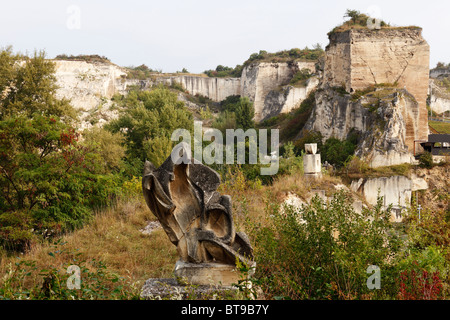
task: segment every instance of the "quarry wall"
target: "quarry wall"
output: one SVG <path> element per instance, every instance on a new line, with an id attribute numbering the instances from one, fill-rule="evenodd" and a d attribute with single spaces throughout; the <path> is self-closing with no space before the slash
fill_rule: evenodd
<path id="1" fill-rule="evenodd" d="M 428 122 L 426 104 L 429 81 L 429 46 L 422 36 L 422 29 L 417 27 L 406 27 L 404 28 L 391 28 L 376 30 L 371 30 L 366 28 L 352 29 L 342 32 L 334 33 L 329 36 L 330 42 L 326 49 L 323 85 L 335 87 L 344 87 L 346 91 L 352 94 L 359 90 L 364 90 L 373 85 L 390 84 L 407 90 L 417 100 L 417 105 L 407 112 L 404 119 L 406 123 L 406 143 L 411 152 L 414 148 L 414 140 L 427 140 L 428 130 Z"/>
<path id="2" fill-rule="evenodd" d="M 217 78 L 198 75 L 184 75 L 156 74 L 148 80 L 126 79 L 126 70 L 113 64 L 107 63 L 90 63 L 78 61 L 54 60 L 56 67 L 56 77 L 59 88 L 57 92 L 58 97 L 70 99 L 74 107 L 86 113 L 99 107 L 117 93 L 125 94 L 132 85 L 145 89 L 161 83 L 168 85 L 180 84 L 189 94 L 205 96 L 215 102 L 219 102 L 232 95 L 238 95 L 247 97 L 254 103 L 255 111 L 255 120 L 259 121 L 265 118 L 289 111 L 298 106 L 318 84 L 317 77 L 309 80 L 304 87 L 294 87 L 288 85 L 294 74 L 303 69 L 308 69 L 311 73 L 315 73 L 315 62 L 277 63 L 254 63 L 244 68 L 242 78 Z"/>

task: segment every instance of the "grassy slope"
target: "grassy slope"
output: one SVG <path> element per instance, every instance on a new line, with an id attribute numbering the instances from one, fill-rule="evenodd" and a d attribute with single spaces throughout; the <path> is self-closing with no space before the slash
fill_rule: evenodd
<path id="1" fill-rule="evenodd" d="M 441 134 L 450 134 L 450 123 L 443 122 L 437 121 L 429 121 L 429 126 L 430 126 L 434 129 Z"/>

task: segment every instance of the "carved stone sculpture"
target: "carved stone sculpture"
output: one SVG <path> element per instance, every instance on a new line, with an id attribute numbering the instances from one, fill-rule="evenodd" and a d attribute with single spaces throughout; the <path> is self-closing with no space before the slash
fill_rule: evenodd
<path id="1" fill-rule="evenodd" d="M 234 271 L 236 260 L 245 263 L 249 266 L 254 266 L 253 257 L 253 250 L 245 233 L 235 232 L 232 215 L 231 197 L 224 195 L 220 195 L 216 190 L 220 183 L 220 175 L 210 168 L 196 161 L 174 163 L 170 155 L 163 164 L 156 170 L 151 162 L 146 160 L 142 182 L 144 197 L 149 208 L 158 219 L 170 240 L 177 248 L 180 258 L 175 267 L 175 276 L 180 277 L 186 277 L 189 282 L 195 284 L 207 284 L 211 281 L 228 285 L 233 282 L 237 282 L 238 276 Z M 209 275 L 211 279 L 207 279 Z"/>

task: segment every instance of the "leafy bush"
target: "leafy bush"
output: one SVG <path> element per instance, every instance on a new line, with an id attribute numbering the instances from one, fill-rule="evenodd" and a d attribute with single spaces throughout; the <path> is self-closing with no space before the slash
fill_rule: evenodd
<path id="1" fill-rule="evenodd" d="M 322 147 L 321 151 L 322 159 L 333 165 L 337 167 L 341 167 L 345 165 L 354 153 L 357 145 L 356 136 L 353 136 L 346 140 L 340 140 L 336 138 L 330 138 L 326 140 Z"/>
<path id="2" fill-rule="evenodd" d="M 204 74 L 208 75 L 210 77 L 236 77 L 236 78 L 240 77 L 242 73 L 243 67 L 242 65 L 238 65 L 234 68 L 229 67 L 220 65 L 218 65 L 215 70 L 208 70 L 204 71 Z"/>
<path id="3" fill-rule="evenodd" d="M 311 73 L 309 69 L 303 69 L 299 71 L 298 71 L 292 78 L 290 82 L 291 85 L 305 85 L 305 81 L 311 77 Z"/>
<path id="4" fill-rule="evenodd" d="M 382 280 L 384 285 L 382 290 L 375 293 L 369 291 L 366 285 L 368 265 L 377 265 L 383 272 L 382 276 L 388 276 L 393 267 L 389 262 L 400 250 L 398 237 L 393 233 L 389 222 L 390 210 L 382 210 L 382 199 L 373 210 L 365 210 L 360 215 L 353 210 L 350 198 L 342 191 L 335 194 L 328 204 L 316 195 L 311 204 L 296 210 L 289 206 L 281 213 L 278 205 L 268 198 L 266 210 L 267 218 L 271 223 L 265 226 L 258 224 L 251 225 L 251 236 L 257 245 L 255 249 L 257 263 L 256 276 L 269 298 L 294 299 L 357 299 L 370 295 L 385 294 L 395 292 L 395 287 L 389 285 L 389 281 Z"/>
<path id="5" fill-rule="evenodd" d="M 141 65 L 136 67 L 128 67 L 127 70 L 127 78 L 131 79 L 144 80 L 148 79 L 153 75 L 151 74 L 160 73 L 159 71 L 155 70 L 154 70 L 150 68 L 144 64 Z"/>
<path id="6" fill-rule="evenodd" d="M 303 128 L 310 116 L 312 111 L 315 104 L 315 91 L 312 91 L 305 100 L 301 101 L 300 107 L 293 111 L 288 119 L 289 119 L 285 125 L 283 125 L 280 131 L 280 140 L 285 141 L 293 140 L 300 132 Z"/>
<path id="7" fill-rule="evenodd" d="M 430 169 L 434 166 L 433 157 L 431 153 L 429 152 L 423 152 L 419 157 L 419 164 L 421 167 Z"/>
<path id="8" fill-rule="evenodd" d="M 255 61 L 280 62 L 298 61 L 299 60 L 315 61 L 319 59 L 324 53 L 323 49 L 319 45 L 315 45 L 313 49 L 307 47 L 303 48 L 305 49 L 293 48 L 289 50 L 285 50 L 274 53 L 269 53 L 264 50 L 260 50 L 259 53 L 255 53 L 251 54 L 249 58 L 244 63 L 244 67 Z"/>
<path id="9" fill-rule="evenodd" d="M 110 61 L 107 57 L 103 56 L 95 55 L 75 55 L 77 56 L 72 55 L 60 54 L 55 57 L 55 60 L 59 60 L 80 61 L 84 61 L 90 63 L 110 63 Z"/>

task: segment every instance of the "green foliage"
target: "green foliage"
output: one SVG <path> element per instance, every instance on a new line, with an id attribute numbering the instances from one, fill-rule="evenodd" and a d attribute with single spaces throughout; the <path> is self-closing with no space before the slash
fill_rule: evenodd
<path id="1" fill-rule="evenodd" d="M 100 157 L 87 147 L 78 144 L 78 134 L 70 127 L 62 123 L 58 118 L 41 116 L 36 114 L 31 120 L 20 116 L 0 121 L 0 186 L 1 190 L 0 199 L 1 216 L 5 223 L 0 226 L 0 242 L 14 249 L 24 249 L 31 238 L 28 231 L 32 229 L 44 237 L 82 226 L 87 221 L 91 218 L 91 208 L 107 204 L 114 192 L 115 182 L 113 177 L 99 175 L 101 166 Z M 17 236 L 21 231 L 24 236 L 21 240 Z M 16 219 L 21 216 L 27 219 Z"/>
<path id="2" fill-rule="evenodd" d="M 269 53 L 264 50 L 260 50 L 259 53 L 254 53 L 250 55 L 249 59 L 244 62 L 244 66 L 257 61 L 278 62 L 301 61 L 315 61 L 319 59 L 324 53 L 323 49 L 319 45 L 315 45 L 312 50 L 307 47 L 303 48 L 305 49 L 293 48 L 289 50 L 285 50 L 274 53 Z"/>
<path id="3" fill-rule="evenodd" d="M 422 167 L 430 169 L 434 166 L 433 157 L 431 153 L 429 152 L 423 152 L 419 157 L 419 165 Z"/>
<path id="4" fill-rule="evenodd" d="M 236 113 L 236 124 L 237 128 L 242 128 L 245 132 L 248 128 L 249 129 L 254 127 L 254 123 L 253 119 L 254 115 L 254 107 L 252 102 L 246 97 L 241 97 L 240 100 L 239 105 L 236 110 L 235 115 Z"/>
<path id="5" fill-rule="evenodd" d="M 242 65 L 238 65 L 234 68 L 229 67 L 220 65 L 218 65 L 215 70 L 208 70 L 204 71 L 204 74 L 208 75 L 210 77 L 236 77 L 236 78 L 240 77 L 242 73 L 243 67 Z"/>
<path id="6" fill-rule="evenodd" d="M 290 82 L 291 85 L 298 86 L 303 86 L 305 85 L 305 81 L 311 77 L 311 73 L 310 70 L 305 68 L 297 72 L 293 77 Z"/>
<path id="7" fill-rule="evenodd" d="M 222 131 L 223 134 L 225 134 L 227 129 L 235 129 L 240 128 L 246 131 L 247 129 L 254 128 L 254 123 L 253 119 L 254 115 L 254 107 L 252 102 L 246 97 L 234 96 L 230 96 L 221 102 L 222 111 L 212 124 L 213 127 Z"/>
<path id="8" fill-rule="evenodd" d="M 284 207 L 284 213 L 280 213 L 280 208 L 271 199 L 267 199 L 266 215 L 271 222 L 267 227 L 255 223 L 251 228 L 251 234 L 257 244 L 255 257 L 257 264 L 256 276 L 263 288 L 273 299 L 358 299 L 370 293 L 366 285 L 368 265 L 378 265 L 387 277 L 393 267 L 388 261 L 400 250 L 398 237 L 391 230 L 389 219 L 390 211 L 381 209 L 381 200 L 373 210 L 365 210 L 360 215 L 353 210 L 350 198 L 342 191 L 335 194 L 327 204 L 317 196 L 312 200 L 311 204 L 296 210 L 289 206 Z M 371 294 L 383 294 L 395 289 L 387 285 L 383 277 L 384 290 Z"/>
<path id="9" fill-rule="evenodd" d="M 157 168 L 169 156 L 174 144 L 170 139 L 173 132 L 177 129 L 186 129 L 193 132 L 193 121 L 192 116 L 184 107 L 184 103 L 178 100 L 177 94 L 162 85 L 150 91 L 131 91 L 127 96 L 120 99 L 114 99 L 119 109 L 119 118 L 113 121 L 105 127 L 113 133 L 122 132 L 125 138 L 125 142 L 127 159 L 130 163 L 136 161 L 143 163 L 147 159 L 151 161 Z M 140 172 L 134 175 L 140 175 Z"/>
<path id="10" fill-rule="evenodd" d="M 115 178 L 111 176 L 101 175 L 100 155 L 87 146 L 78 143 L 79 135 L 70 123 L 74 116 L 73 110 L 66 100 L 59 100 L 55 97 L 56 87 L 54 73 L 54 64 L 44 59 L 45 53 L 36 54 L 31 58 L 12 54 L 11 48 L 0 52 L 0 73 L 2 74 L 0 92 L 5 92 L 0 98 L 0 222 L 0 245 L 13 250 L 25 250 L 34 240 L 56 235 L 81 226 L 91 218 L 93 208 L 107 204 L 115 192 Z"/>
<path id="11" fill-rule="evenodd" d="M 82 144 L 99 155 L 99 159 L 103 164 L 100 169 L 100 173 L 106 173 L 117 172 L 122 166 L 122 159 L 125 155 L 124 138 L 121 133 L 111 133 L 111 132 L 99 127 L 94 127 L 85 130 L 82 134 L 83 140 Z"/>
<path id="12" fill-rule="evenodd" d="M 81 253 L 76 251 L 70 253 L 61 246 L 65 245 L 59 241 L 54 244 L 55 251 L 49 252 L 49 260 L 55 259 L 59 256 L 69 256 L 71 262 L 57 267 L 52 267 L 45 269 L 38 270 L 37 261 L 20 259 L 15 264 L 10 266 L 8 273 L 4 275 L 4 280 L 0 286 L 0 300 L 102 300 L 106 299 L 119 300 L 132 300 L 139 299 L 139 292 L 134 288 L 126 283 L 125 279 L 110 271 L 102 261 L 90 260 L 81 260 Z M 74 283 L 71 278 L 72 274 L 68 273 L 69 266 L 74 266 L 79 268 L 80 272 L 80 288 L 69 286 Z M 32 284 L 28 284 L 32 278 L 38 278 L 41 280 Z"/>
<path id="13" fill-rule="evenodd" d="M 144 80 L 148 79 L 153 75 L 151 74 L 159 73 L 161 72 L 150 68 L 144 64 L 141 65 L 136 67 L 128 67 L 127 70 L 127 78 L 131 79 Z"/>
<path id="14" fill-rule="evenodd" d="M 57 55 L 54 60 L 59 60 L 80 61 L 84 61 L 90 63 L 110 63 L 110 61 L 107 57 L 103 56 L 95 55 L 75 55 L 77 56 L 72 55 L 60 54 L 62 55 Z"/>
<path id="15" fill-rule="evenodd" d="M 219 130 L 224 134 L 226 133 L 226 129 L 235 129 L 236 127 L 236 116 L 234 112 L 224 111 L 219 114 L 219 115 L 214 121 L 212 125 L 215 128 Z"/>
<path id="16" fill-rule="evenodd" d="M 286 124 L 281 127 L 280 134 L 280 140 L 285 141 L 293 140 L 300 133 L 310 116 L 312 111 L 315 104 L 315 91 L 312 91 L 305 100 L 302 101 L 299 108 L 293 111 L 289 117 Z"/>
<path id="17" fill-rule="evenodd" d="M 344 18 L 351 18 L 342 24 L 336 27 L 331 31 L 327 34 L 329 35 L 338 32 L 346 31 L 346 30 L 357 27 L 362 28 L 367 28 L 368 22 L 368 20 L 372 18 L 371 17 L 356 10 L 347 9 Z M 390 27 L 388 26 L 390 25 L 383 21 L 380 21 L 380 27 Z"/>

